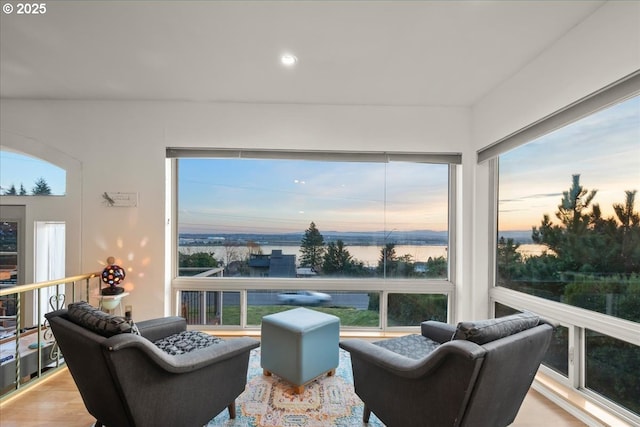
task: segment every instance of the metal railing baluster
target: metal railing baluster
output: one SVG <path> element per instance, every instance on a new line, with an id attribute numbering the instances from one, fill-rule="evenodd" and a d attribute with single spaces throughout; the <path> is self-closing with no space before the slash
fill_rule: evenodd
<path id="1" fill-rule="evenodd" d="M 44 377 L 42 356 L 44 352 L 43 341 L 52 338 L 46 322 L 40 322 L 43 316 L 42 301 L 42 290 L 55 285 L 55 294 L 48 299 L 51 310 L 57 310 L 65 307 L 65 300 L 68 295 L 73 303 L 82 296 L 82 292 L 76 292 L 76 284 L 85 281 L 86 295 L 88 301 L 91 282 L 95 278 L 100 288 L 100 273 L 96 272 L 65 278 L 0 289 L 0 297 L 15 295 L 15 337 L 6 339 L 4 343 L 15 342 L 15 349 L 13 353 L 13 361 L 15 361 L 15 382 L 12 388 L 4 388 L 0 401 L 3 401 L 28 386 L 36 385 Z M 25 315 L 33 314 L 33 310 L 27 310 L 23 305 L 28 292 L 33 292 L 36 306 L 35 311 L 37 320 L 34 326 L 38 328 L 35 342 L 37 359 L 37 369 L 35 377 L 26 383 L 22 384 L 22 370 L 25 364 L 21 363 L 21 353 L 27 353 L 26 347 L 21 351 L 21 339 L 28 334 L 23 332 L 30 327 L 30 321 L 24 318 Z M 60 362 L 60 354 L 54 340 L 49 358 L 51 360 L 55 359 L 54 371 L 63 366 Z M 72 285 L 70 290 L 65 285 L 70 284 Z M 11 363 L 11 359 L 3 362 Z"/>

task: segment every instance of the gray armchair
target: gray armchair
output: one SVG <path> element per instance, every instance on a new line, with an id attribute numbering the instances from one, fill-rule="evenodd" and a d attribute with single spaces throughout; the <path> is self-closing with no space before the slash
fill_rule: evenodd
<path id="1" fill-rule="evenodd" d="M 170 354 L 161 349 L 152 342 L 186 331 L 186 320 L 177 316 L 138 322 L 135 326 L 120 317 L 110 316 L 96 310 L 91 314 L 74 315 L 76 307 L 72 304 L 66 309 L 46 314 L 56 340 L 89 413 L 97 419 L 96 426 L 124 427 L 165 426 L 203 426 L 227 407 L 231 418 L 235 418 L 235 398 L 245 390 L 250 350 L 259 346 L 259 342 L 250 338 L 239 338 L 222 341 L 182 354 Z M 137 325 L 140 335 L 132 333 Z"/>
<path id="2" fill-rule="evenodd" d="M 365 404 L 364 420 L 367 424 L 371 411 L 389 427 L 489 426 L 502 427 L 512 423 L 530 387 L 551 339 L 553 326 L 539 321 L 538 317 L 527 313 L 475 322 L 461 322 L 458 327 L 435 321 L 422 322 L 421 333 L 374 343 L 356 339 L 343 340 L 339 346 L 350 352 L 356 393 Z"/>

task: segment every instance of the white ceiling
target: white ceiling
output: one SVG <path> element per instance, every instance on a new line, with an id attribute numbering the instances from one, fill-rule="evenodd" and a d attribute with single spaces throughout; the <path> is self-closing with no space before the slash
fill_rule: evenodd
<path id="1" fill-rule="evenodd" d="M 0 31 L 0 97 L 5 98 L 48 99 L 179 100 L 211 102 L 300 103 L 328 104 L 470 106 L 518 71 L 601 6 L 604 1 L 331 1 L 48 1 L 45 15 L 31 16 L 1 13 Z M 300 59 L 293 70 L 279 64 L 279 56 L 288 51 Z"/>

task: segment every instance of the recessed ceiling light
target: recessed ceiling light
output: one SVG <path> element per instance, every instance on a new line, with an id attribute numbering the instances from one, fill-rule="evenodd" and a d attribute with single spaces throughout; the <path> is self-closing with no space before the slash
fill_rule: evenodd
<path id="1" fill-rule="evenodd" d="M 297 57 L 291 54 L 284 54 L 286 55 L 282 55 L 280 59 L 282 64 L 286 66 L 292 66 L 298 61 Z"/>

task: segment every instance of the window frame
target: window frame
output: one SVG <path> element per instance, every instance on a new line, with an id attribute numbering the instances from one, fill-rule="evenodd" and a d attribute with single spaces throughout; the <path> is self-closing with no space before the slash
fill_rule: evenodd
<path id="1" fill-rule="evenodd" d="M 526 310 L 534 312 L 545 318 L 569 329 L 568 352 L 568 373 L 567 377 L 544 365 L 540 366 L 540 371 L 557 382 L 575 390 L 587 399 L 612 411 L 633 423 L 640 423 L 640 417 L 612 401 L 586 388 L 586 349 L 585 336 L 586 330 L 591 330 L 640 347 L 640 324 L 600 313 L 541 298 L 503 287 L 497 286 L 497 264 L 499 183 L 498 164 L 499 155 L 530 142 L 553 131 L 613 105 L 640 95 L 640 70 L 630 75 L 488 146 L 478 151 L 478 164 L 487 163 L 489 170 L 489 223 L 487 227 L 489 247 L 489 311 L 494 317 L 496 302 L 520 311 Z M 554 394 L 539 385 L 536 389 L 555 401 L 559 400 Z M 574 415 L 581 415 L 574 411 Z"/>
<path id="2" fill-rule="evenodd" d="M 199 328 L 249 331 L 259 329 L 247 324 L 247 295 L 248 291 L 265 289 L 265 279 L 245 277 L 240 278 L 218 277 L 214 278 L 200 277 L 178 277 L 178 225 L 176 220 L 178 216 L 178 164 L 177 159 L 181 157 L 191 157 L 240 158 L 245 157 L 269 159 L 291 159 L 376 162 L 405 161 L 416 163 L 431 163 L 448 164 L 448 279 L 411 279 L 303 278 L 267 278 L 268 289 L 289 290 L 316 290 L 320 288 L 327 291 L 363 291 L 380 293 L 379 324 L 377 328 L 349 327 L 342 328 L 351 331 L 416 331 L 420 325 L 392 327 L 387 326 L 387 303 L 389 293 L 445 294 L 448 298 L 447 321 L 451 322 L 455 319 L 456 295 L 456 256 L 458 252 L 456 245 L 456 215 L 458 184 L 457 177 L 462 159 L 460 153 L 369 152 L 323 151 L 273 150 L 250 150 L 218 148 L 171 148 L 166 149 L 167 195 L 167 210 L 171 216 L 167 222 L 167 258 L 171 260 L 171 266 L 169 279 L 171 286 L 171 313 L 180 314 L 180 292 L 189 290 L 240 292 L 240 326 L 224 325 L 220 326 L 206 325 L 198 325 Z"/>

